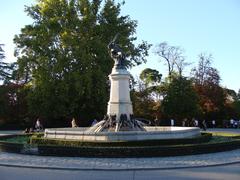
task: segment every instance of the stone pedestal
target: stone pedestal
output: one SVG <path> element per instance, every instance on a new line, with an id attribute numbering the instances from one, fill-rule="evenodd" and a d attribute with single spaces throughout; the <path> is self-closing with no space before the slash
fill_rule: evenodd
<path id="1" fill-rule="evenodd" d="M 112 70 L 112 72 L 109 76 L 110 82 L 111 82 L 110 99 L 108 103 L 107 115 L 112 116 L 116 115 L 116 122 L 119 122 L 120 120 L 121 115 L 126 115 L 128 120 L 130 120 L 133 113 L 132 107 L 132 103 L 130 99 L 130 92 L 129 88 L 130 74 L 126 69 L 118 69 L 114 67 Z"/>
<path id="2" fill-rule="evenodd" d="M 131 131 L 145 131 L 145 130 L 141 123 L 135 119 L 133 117 L 133 112 L 132 103 L 130 97 L 130 91 L 129 86 L 130 78 L 130 74 L 126 69 L 124 66 L 117 66 L 115 65 L 112 70 L 111 74 L 109 75 L 110 83 L 111 81 L 110 98 L 108 104 L 107 112 L 107 116 L 105 116 L 103 120 L 96 124 L 91 128 L 90 127 L 90 131 L 95 133 L 100 132 L 108 132 Z"/>

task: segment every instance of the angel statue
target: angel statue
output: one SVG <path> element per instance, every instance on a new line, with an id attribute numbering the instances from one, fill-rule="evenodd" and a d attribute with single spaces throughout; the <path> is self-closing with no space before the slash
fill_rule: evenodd
<path id="1" fill-rule="evenodd" d="M 118 44 L 116 44 L 116 40 L 119 34 L 117 33 L 114 38 L 108 45 L 109 52 L 111 56 L 115 63 L 114 62 L 114 66 L 118 69 L 125 69 L 124 60 L 125 62 L 125 54 Z"/>

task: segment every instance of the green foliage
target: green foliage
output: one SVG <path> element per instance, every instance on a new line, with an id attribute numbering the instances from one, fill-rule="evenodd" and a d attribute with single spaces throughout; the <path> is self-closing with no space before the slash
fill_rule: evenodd
<path id="1" fill-rule="evenodd" d="M 159 73 L 159 71 L 153 69 L 147 68 L 143 70 L 140 75 L 140 79 L 145 82 L 146 85 L 151 84 L 156 84 L 161 82 L 161 81 L 162 74 Z"/>
<path id="2" fill-rule="evenodd" d="M 2 61 L 5 59 L 4 51 L 2 47 L 3 47 L 3 44 L 0 44 L 0 80 L 4 80 L 2 81 L 7 82 L 11 79 L 11 74 L 15 66 L 15 63 L 7 63 Z"/>
<path id="3" fill-rule="evenodd" d="M 23 119 L 28 115 L 27 112 L 27 104 L 26 100 L 27 92 L 27 88 L 23 88 L 23 87 L 24 86 L 11 83 L 7 84 L 5 84 L 1 86 L 0 87 L 0 122 L 1 128 L 18 128 L 21 126 L 25 127 L 27 126 L 31 126 L 31 122 L 24 122 Z"/>
<path id="4" fill-rule="evenodd" d="M 0 44 L 0 80 L 3 80 L 5 76 L 6 77 L 8 75 L 5 71 L 6 65 L 7 64 L 3 62 L 4 58 L 5 58 L 4 53 L 3 47 L 2 49 L 3 44 Z"/>
<path id="5" fill-rule="evenodd" d="M 147 87 L 145 83 L 141 79 L 137 79 L 135 80 L 132 76 L 131 83 L 131 92 L 130 90 L 131 99 L 133 107 L 134 116 L 140 118 L 145 118 L 151 120 L 153 120 L 154 119 L 156 115 L 156 110 L 153 108 L 157 105 L 156 104 L 154 97 L 152 96 L 153 94 L 153 90 L 155 93 L 155 88 L 159 87 L 157 86 L 151 86 Z"/>
<path id="6" fill-rule="evenodd" d="M 155 106 L 155 102 L 149 95 L 148 91 L 145 89 L 146 90 L 138 91 L 131 91 L 131 98 L 133 106 L 133 111 L 135 116 L 137 117 L 144 118 L 152 120 L 155 118 L 155 112 L 153 108 Z"/>
<path id="7" fill-rule="evenodd" d="M 28 144 L 30 141 L 30 136 L 28 135 L 17 135 L 19 136 L 8 137 L 10 138 L 1 139 L 1 141 L 4 141 L 10 143 L 15 143 L 24 144 Z"/>
<path id="8" fill-rule="evenodd" d="M 33 85 L 28 97 L 29 110 L 32 115 L 40 116 L 50 120 L 75 116 L 84 124 L 83 120 L 88 120 L 94 118 L 100 118 L 105 114 L 107 104 L 109 84 L 108 83 L 108 75 L 111 71 L 113 65 L 113 61 L 108 54 L 107 45 L 116 33 L 120 33 L 119 42 L 126 54 L 128 67 L 140 64 L 146 61 L 145 57 L 148 53 L 150 46 L 145 42 L 135 46 L 134 42 L 137 38 L 134 36 L 137 25 L 136 21 L 131 20 L 128 16 L 121 16 L 120 13 L 121 4 L 117 4 L 112 0 L 107 0 L 103 2 L 99 0 L 39 0 L 37 4 L 26 8 L 26 12 L 34 21 L 33 25 L 28 25 L 23 28 L 20 35 L 15 36 L 14 42 L 18 46 L 15 53 L 18 58 L 19 71 L 18 72 L 23 82 Z"/>
<path id="9" fill-rule="evenodd" d="M 233 102 L 233 107 L 238 118 L 240 117 L 240 100 L 237 100 Z"/>
<path id="10" fill-rule="evenodd" d="M 199 108 L 198 105 L 198 96 L 194 90 L 192 86 L 192 82 L 184 77 L 180 77 L 173 79 L 168 88 L 166 97 L 163 100 L 163 105 L 162 103 L 164 113 L 180 122 L 183 118 L 187 118 L 196 116 L 198 113 Z"/>
<path id="11" fill-rule="evenodd" d="M 174 156 L 196 154 L 215 152 L 237 149 L 240 145 L 239 136 L 230 137 L 226 134 L 222 134 L 221 136 L 214 136 L 210 133 L 205 133 L 201 135 L 203 136 L 193 138 L 185 139 L 156 140 L 145 141 L 111 142 L 87 142 L 64 140 L 46 139 L 42 138 L 43 134 L 33 134 L 31 142 L 37 144 L 31 144 L 26 147 L 26 143 L 29 143 L 29 135 L 21 135 L 23 136 L 16 135 L 6 136 L 0 137 L 0 151 L 12 152 L 19 153 L 25 152 L 26 153 L 31 153 L 28 148 L 33 146 L 38 145 L 38 153 L 42 155 L 67 156 L 72 156 L 105 157 L 144 157 L 151 156 L 149 157 L 160 156 Z"/>
<path id="12" fill-rule="evenodd" d="M 94 157 L 145 157 L 168 156 L 178 156 L 196 154 L 200 154 L 217 152 L 238 149 L 240 145 L 239 139 L 237 139 L 226 137 L 215 137 L 211 138 L 212 134 L 205 134 L 199 138 L 183 139 L 176 139 L 153 141 L 140 141 L 126 142 L 106 143 L 87 142 L 88 143 L 84 145 L 76 141 L 65 141 L 51 140 L 49 139 L 45 141 L 38 138 L 38 144 L 39 153 L 43 155 L 71 156 Z"/>

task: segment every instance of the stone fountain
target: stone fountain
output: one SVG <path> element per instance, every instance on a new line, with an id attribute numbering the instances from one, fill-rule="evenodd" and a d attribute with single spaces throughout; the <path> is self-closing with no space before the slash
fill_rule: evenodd
<path id="1" fill-rule="evenodd" d="M 90 132 L 102 132 L 106 131 L 108 132 L 131 131 L 145 131 L 140 122 L 133 118 L 133 112 L 132 103 L 130 99 L 129 84 L 130 78 L 130 74 L 127 70 L 125 64 L 125 55 L 119 46 L 115 42 L 117 35 L 114 39 L 108 46 L 109 52 L 111 56 L 114 61 L 114 66 L 110 75 L 109 74 L 110 83 L 111 81 L 110 99 L 108 103 L 107 114 L 104 119 L 104 120 L 100 122 L 90 129 Z"/>
<path id="2" fill-rule="evenodd" d="M 151 127 L 143 126 L 143 123 L 134 118 L 133 113 L 132 103 L 130 97 L 129 82 L 130 78 L 130 74 L 126 68 L 125 54 L 124 53 L 118 44 L 116 44 L 117 34 L 114 39 L 109 43 L 108 47 L 110 55 L 114 61 L 114 66 L 111 73 L 109 77 L 111 83 L 110 98 L 107 109 L 107 114 L 104 119 L 93 126 L 88 128 L 64 128 L 46 129 L 44 135 L 45 138 L 56 139 L 63 139 L 84 141 L 91 142 L 104 142 L 127 141 L 134 141 L 166 139 L 190 138 L 193 137 L 200 136 L 200 129 L 195 127 L 157 127 L 159 126 Z"/>

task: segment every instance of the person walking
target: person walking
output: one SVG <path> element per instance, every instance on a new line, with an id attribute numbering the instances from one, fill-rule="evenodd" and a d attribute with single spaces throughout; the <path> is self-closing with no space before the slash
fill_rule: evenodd
<path id="1" fill-rule="evenodd" d="M 207 128 L 207 125 L 205 119 L 202 121 L 202 127 L 205 132 Z"/>
<path id="2" fill-rule="evenodd" d="M 216 121 L 214 120 L 212 120 L 212 128 L 215 128 L 216 126 Z"/>
<path id="3" fill-rule="evenodd" d="M 195 128 L 196 127 L 200 126 L 199 125 L 199 123 L 197 119 L 194 119 Z"/>
<path id="4" fill-rule="evenodd" d="M 234 128 L 234 119 L 232 117 L 230 120 L 230 127 L 233 128 Z"/>

